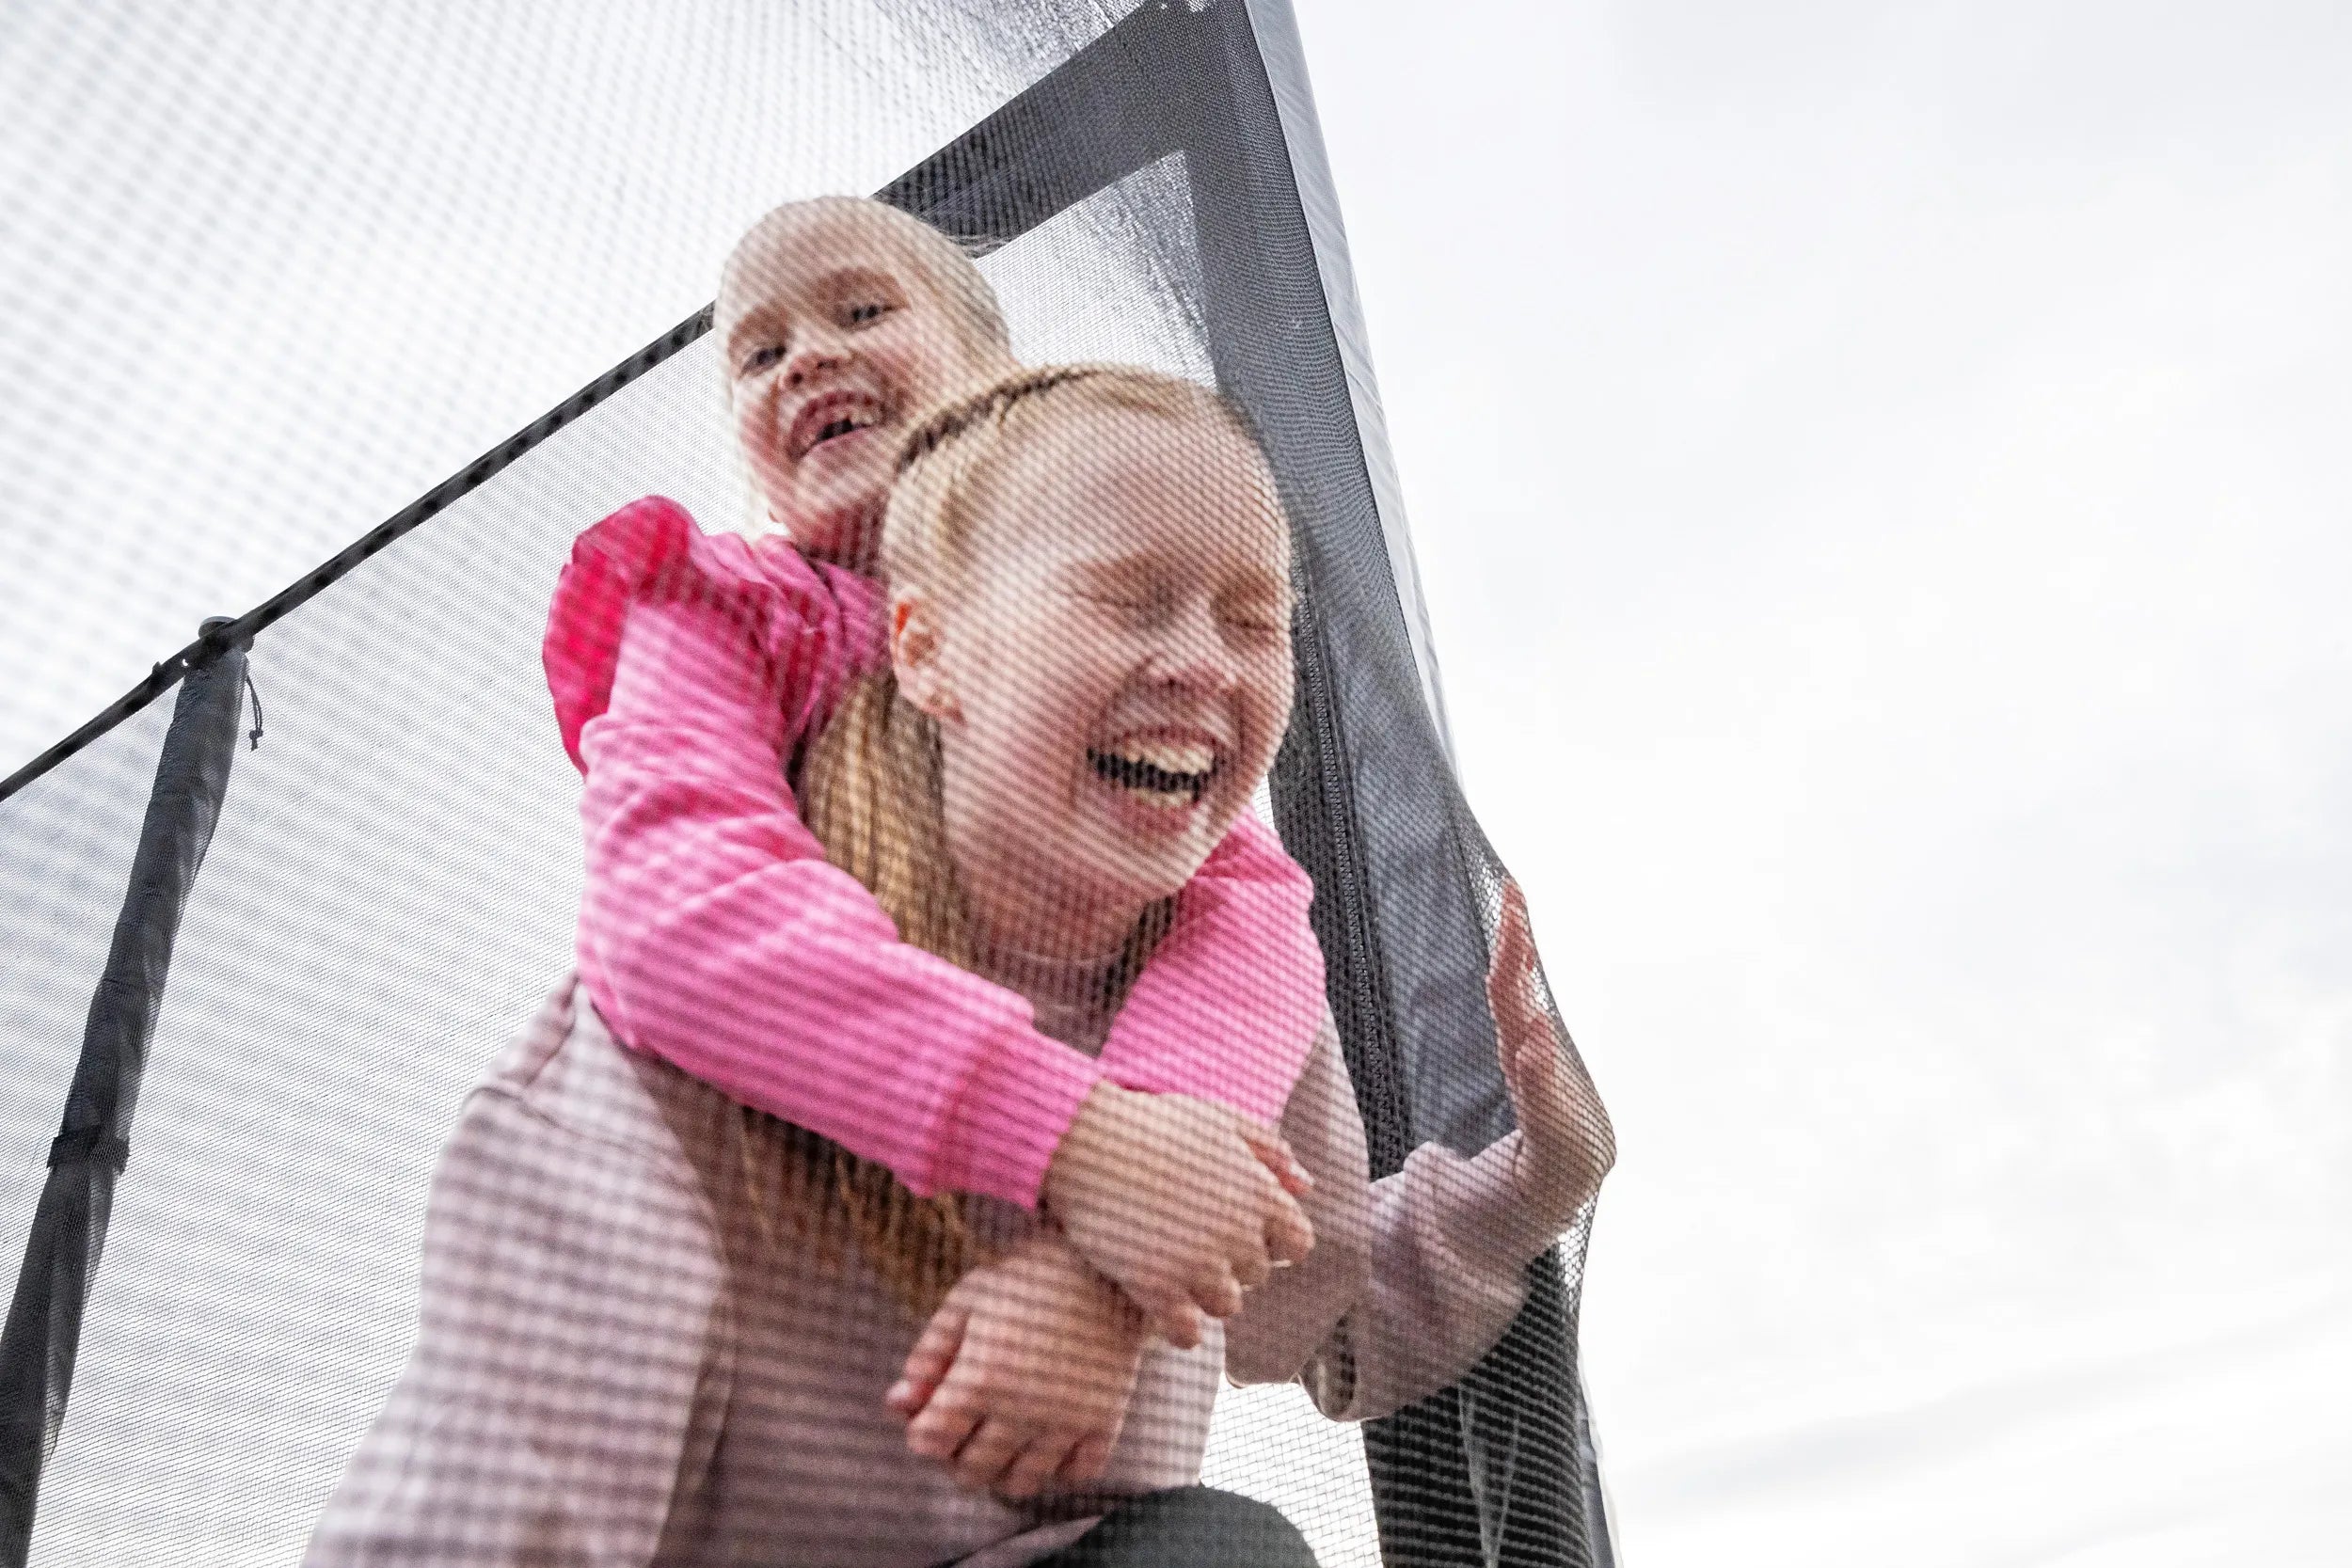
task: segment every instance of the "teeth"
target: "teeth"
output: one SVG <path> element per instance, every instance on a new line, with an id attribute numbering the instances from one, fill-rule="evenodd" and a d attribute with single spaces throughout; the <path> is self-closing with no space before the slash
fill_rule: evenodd
<path id="1" fill-rule="evenodd" d="M 876 426 L 882 421 L 880 407 L 861 403 L 832 410 L 829 418 L 806 436 L 807 450 L 842 436 Z"/>
<path id="2" fill-rule="evenodd" d="M 1139 786 L 1131 786 L 1134 793 L 1150 804 L 1165 808 L 1177 808 L 1192 804 L 1197 798 L 1195 792 L 1189 789 L 1170 791 Z"/>
<path id="3" fill-rule="evenodd" d="M 1114 752 L 1089 751 L 1089 759 L 1098 775 L 1156 805 L 1171 808 L 1199 802 L 1204 792 L 1216 764 L 1214 750 L 1202 743 L 1134 743 Z M 1176 768 L 1171 763 L 1197 764 Z"/>
<path id="4" fill-rule="evenodd" d="M 1122 745 L 1112 754 L 1123 760 L 1141 763 L 1163 773 L 1184 775 L 1205 774 L 1216 766 L 1215 749 L 1204 742 L 1146 741 Z"/>

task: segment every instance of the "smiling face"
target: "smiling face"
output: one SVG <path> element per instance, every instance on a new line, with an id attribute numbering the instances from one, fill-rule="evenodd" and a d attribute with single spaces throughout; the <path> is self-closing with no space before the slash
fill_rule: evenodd
<path id="1" fill-rule="evenodd" d="M 1268 768 L 1291 708 L 1289 535 L 1270 476 L 1257 449 L 1221 419 L 1078 404 L 993 457 L 970 499 L 970 562 L 944 590 L 903 585 L 894 601 L 893 641 L 902 690 L 939 721 L 946 843 L 975 920 L 995 940 L 1038 951 L 1093 957 L 1116 947 L 1150 903 L 1177 893 L 1232 825 Z"/>
<path id="2" fill-rule="evenodd" d="M 948 243 L 879 203 L 854 198 L 828 198 L 781 207 L 754 228 L 730 257 L 723 276 L 713 321 L 725 364 L 737 441 L 771 515 L 803 551 L 856 569 L 868 570 L 896 452 L 907 427 L 928 405 L 1013 365 L 983 281 Z"/>

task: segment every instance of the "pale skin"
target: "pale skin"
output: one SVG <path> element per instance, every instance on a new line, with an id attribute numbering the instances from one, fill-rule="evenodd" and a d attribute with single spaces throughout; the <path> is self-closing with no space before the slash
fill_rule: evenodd
<path id="1" fill-rule="evenodd" d="M 1050 440 L 1011 457 L 975 505 L 986 566 L 961 593 L 901 584 L 894 594 L 893 654 L 902 690 L 941 723 L 951 853 L 968 879 L 993 890 L 981 913 L 1030 947 L 1081 955 L 1113 950 L 1147 903 L 1184 879 L 1223 827 L 1207 820 L 1141 818 L 1104 792 L 1089 749 L 1126 726 L 1193 733 L 1226 750 L 1220 787 L 1241 800 L 1263 776 L 1289 704 L 1287 542 L 1262 458 L 1232 432 L 1127 410 L 1074 413 Z M 1120 1432 L 1152 1325 L 1089 1266 L 1083 1221 L 1063 1217 L 1072 1246 L 1048 1234 L 966 1275 L 929 1323 L 886 1400 L 909 1420 L 909 1448 L 941 1462 L 962 1486 L 1017 1498 L 1099 1480 Z M 1569 1062 L 1536 995 L 1535 956 L 1517 886 L 1507 886 L 1489 984 L 1503 1072 L 1522 1128 L 1514 1174 L 1523 1192 L 1588 1197 L 1607 1167 L 1607 1122 L 1589 1083 Z M 1109 1211 L 1125 1237 L 1155 1243 L 1188 1225 L 1240 1234 L 1264 1224 L 1261 1206 L 1206 1201 L 1180 1147 L 1166 1146 Z M 1267 1274 L 1253 1268 L 1209 1281 L 1227 1316 Z M 1018 784 L 957 794 L 959 770 Z M 1021 874 L 985 875 L 1000 856 L 1027 862 Z M 1210 819 L 1217 806 L 1206 792 L 1195 809 Z M 1039 853 L 1040 844 L 1068 844 L 1069 855 Z"/>
<path id="2" fill-rule="evenodd" d="M 961 1486 L 1020 1500 L 1048 1490 L 1081 1488 L 1100 1479 L 1121 1430 L 1150 1332 L 1128 1303 L 1067 1247 L 1045 1236 L 1014 1254 L 968 1272 L 929 1323 L 886 1402 L 909 1419 L 909 1449 L 942 1463 Z M 1513 1178 L 1523 1193 L 1566 1193 L 1575 1207 L 1591 1199 L 1613 1162 L 1614 1143 L 1607 1115 L 1588 1076 L 1563 1047 L 1548 1011 L 1538 1004 L 1536 957 L 1523 898 L 1516 883 L 1505 882 L 1501 924 L 1487 979 L 1501 1065 L 1519 1129 Z"/>
<path id="3" fill-rule="evenodd" d="M 1015 366 L 1007 344 L 980 331 L 958 299 L 958 282 L 866 201 L 833 199 L 783 207 L 754 228 L 727 261 L 713 323 L 726 372 L 736 439 L 770 515 L 807 555 L 870 573 L 896 450 L 914 421 L 931 404 Z M 1126 1291 L 1156 1331 L 1179 1345 L 1198 1344 L 1204 1321 L 1238 1310 L 1242 1288 L 1307 1255 L 1313 1234 L 1294 1196 L 1311 1184 L 1278 1136 L 1223 1107 L 1184 1096 L 1135 1094 L 1105 1083 L 1093 1089 L 1055 1152 L 1041 1196 L 1088 1264 Z M 1213 1223 L 1136 1227 L 1129 1195 L 1175 1170 Z"/>
<path id="4" fill-rule="evenodd" d="M 1504 881 L 1499 927 L 1486 986 L 1502 1065 L 1520 1132 L 1515 1170 L 1520 1191 L 1565 1191 L 1575 1194 L 1578 1208 L 1597 1192 L 1616 1156 L 1613 1131 L 1597 1090 L 1578 1059 L 1563 1050 L 1550 1015 L 1538 998 L 1539 966 L 1524 895 L 1515 880 Z"/>

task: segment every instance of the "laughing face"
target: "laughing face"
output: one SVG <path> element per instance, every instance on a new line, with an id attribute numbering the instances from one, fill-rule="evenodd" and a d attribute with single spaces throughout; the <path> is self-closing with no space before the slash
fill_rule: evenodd
<path id="1" fill-rule="evenodd" d="M 1292 703 L 1288 530 L 1263 458 L 1251 444 L 1219 421 L 1089 406 L 998 456 L 972 496 L 974 564 L 951 593 L 901 589 L 894 609 L 894 645 L 903 689 L 940 721 L 946 837 L 975 918 L 993 939 L 1035 951 L 1093 957 L 1115 948 L 1149 903 L 1178 892 L 1248 804 L 1272 759 Z"/>
<path id="2" fill-rule="evenodd" d="M 857 569 L 869 569 L 877 527 L 904 428 L 927 406 L 974 381 L 1011 368 L 1009 354 L 959 301 L 939 258 L 913 243 L 901 219 L 868 202 L 837 199 L 799 203 L 771 213 L 737 246 L 723 274 L 714 324 L 725 359 L 737 440 L 771 515 L 804 552 Z"/>

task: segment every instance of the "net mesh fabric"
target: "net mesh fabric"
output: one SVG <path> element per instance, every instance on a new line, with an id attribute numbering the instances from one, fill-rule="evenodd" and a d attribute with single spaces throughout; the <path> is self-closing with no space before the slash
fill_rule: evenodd
<path id="1" fill-rule="evenodd" d="M 61 1438 L 41 1483 L 35 1562 L 295 1561 L 417 1340 L 420 1254 L 437 1164 L 466 1093 L 521 1038 L 569 960 L 581 890 L 578 778 L 553 736 L 539 655 L 549 585 L 581 528 L 641 495 L 671 495 L 712 531 L 739 526 L 746 500 L 724 425 L 714 344 L 704 337 L 642 374 L 258 633 L 249 668 L 267 706 L 266 738 L 241 755 L 180 930 Z M 980 253 L 1025 362 L 1127 361 L 1224 388 L 1261 432 L 1295 532 L 1299 699 L 1270 800 L 1284 841 L 1317 880 L 1315 927 L 1375 1175 L 1395 1173 L 1423 1142 L 1473 1155 L 1510 1126 L 1484 992 L 1503 876 L 1451 781 L 1384 531 L 1363 431 L 1358 424 L 1251 18 L 1235 6 L 1071 7 L 1013 27 L 992 8 L 908 3 L 825 8 L 803 25 L 708 45 L 821 83 L 795 135 L 854 142 L 866 184 L 917 165 L 890 193 Z M 1327 1561 L 1592 1561 L 1605 1554 L 1572 1359 L 1581 1230 L 1531 1271 L 1527 1311 L 1463 1383 L 1363 1430 L 1323 1422 L 1295 1386 L 1221 1395 L 1204 1479 L 1279 1504 Z M 152 704 L 0 802 L 0 863 L 27 936 L 6 956 L 8 1048 L 8 1233 L 24 1234 L 144 811 L 170 705 Z M 609 1251 L 657 1258 L 649 1281 L 680 1274 L 643 1219 L 676 1193 L 631 1190 L 623 1162 L 584 1175 L 580 1195 Z M 516 1362 L 553 1378 L 660 1316 L 620 1300 L 596 1319 L 516 1341 Z M 853 1467 L 835 1481 L 844 1538 L 887 1533 L 903 1500 L 860 1494 Z M 61 475 L 75 431 L 22 447 Z M 719 1109 L 683 1086 L 682 1117 Z M 848 130 L 821 130 L 831 109 L 863 117 Z"/>

